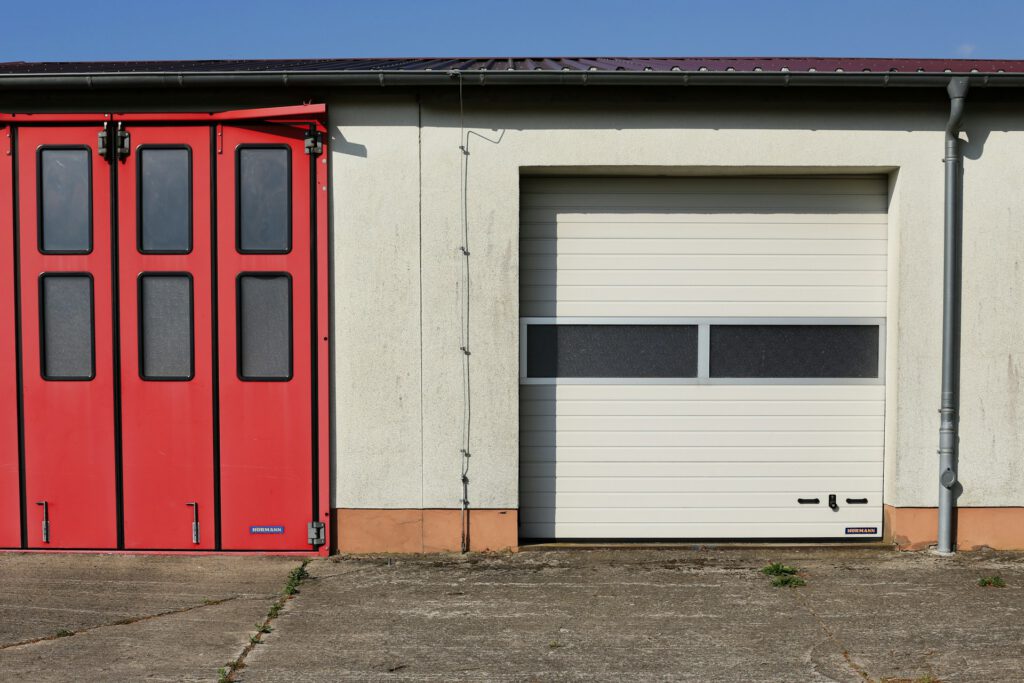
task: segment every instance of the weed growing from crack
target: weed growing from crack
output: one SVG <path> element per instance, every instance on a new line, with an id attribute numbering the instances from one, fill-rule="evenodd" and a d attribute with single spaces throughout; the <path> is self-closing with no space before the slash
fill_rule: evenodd
<path id="1" fill-rule="evenodd" d="M 290 572 L 286 583 L 281 594 L 272 604 L 264 621 L 256 624 L 257 631 L 249 637 L 249 642 L 238 657 L 238 658 L 218 670 L 218 683 L 232 683 L 236 672 L 245 666 L 245 659 L 251 650 L 262 643 L 262 636 L 272 631 L 271 621 L 278 617 L 285 603 L 298 592 L 299 585 L 310 575 L 306 570 L 309 560 L 304 560 L 301 564 Z"/>
<path id="2" fill-rule="evenodd" d="M 300 566 L 296 568 L 289 574 L 288 581 L 283 591 L 285 596 L 290 596 L 296 593 L 301 582 L 308 577 L 308 573 L 305 568 L 309 561 L 304 561 Z"/>
<path id="3" fill-rule="evenodd" d="M 794 567 L 785 565 L 781 563 L 776 562 L 767 565 L 760 570 L 763 574 L 776 577 L 796 575 L 799 570 Z"/>
<path id="4" fill-rule="evenodd" d="M 58 638 L 73 636 L 74 632 L 70 630 L 65 629 L 61 629 L 56 632 L 55 637 Z"/>
<path id="5" fill-rule="evenodd" d="M 1005 581 L 1000 576 L 996 575 L 994 576 L 979 578 L 977 584 L 982 587 L 991 587 L 1002 588 L 1006 586 Z"/>
<path id="6" fill-rule="evenodd" d="M 800 577 L 793 574 L 783 574 L 774 576 L 772 580 L 771 585 L 775 587 L 797 587 L 806 585 L 806 582 Z"/>

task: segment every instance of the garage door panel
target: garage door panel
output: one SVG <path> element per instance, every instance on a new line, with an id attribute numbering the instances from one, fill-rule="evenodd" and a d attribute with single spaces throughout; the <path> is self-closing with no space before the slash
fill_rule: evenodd
<path id="1" fill-rule="evenodd" d="M 874 533 L 857 532 L 857 538 L 881 538 L 881 525 L 877 516 L 866 517 L 857 523 L 824 522 L 820 523 L 795 522 L 785 524 L 752 520 L 739 523 L 636 523 L 524 524 L 520 526 L 520 537 L 524 539 L 633 539 L 637 538 L 660 539 L 764 539 L 795 538 L 821 539 L 843 537 L 847 528 L 874 529 Z"/>
<path id="2" fill-rule="evenodd" d="M 647 492 L 642 495 L 625 492 L 601 492 L 533 491 L 524 492 L 521 501 L 523 509 L 521 514 L 526 514 L 531 508 L 558 509 L 588 509 L 605 508 L 609 509 L 628 508 L 634 509 L 651 508 L 740 508 L 781 509 L 803 511 L 806 507 L 797 502 L 798 498 L 818 497 L 824 510 L 831 512 L 827 506 L 828 494 L 836 494 L 841 506 L 864 511 L 880 507 L 881 498 L 874 492 L 863 490 L 824 490 L 818 491 L 809 489 L 798 493 L 757 491 L 753 492 Z M 857 500 L 867 499 L 870 504 L 853 506 L 845 503 L 846 498 Z"/>
<path id="3" fill-rule="evenodd" d="M 655 269 L 680 270 L 847 270 L 868 270 L 885 271 L 887 262 L 885 255 L 873 255 L 797 254 L 777 255 L 747 254 L 741 255 L 703 254 L 690 252 L 678 254 L 661 254 L 653 253 L 620 255 L 614 254 L 524 254 L 521 258 L 521 267 L 527 270 L 544 269 L 572 270 L 576 269 L 643 270 Z"/>
<path id="4" fill-rule="evenodd" d="M 631 302 L 642 296 L 646 301 L 669 302 L 776 302 L 780 301 L 805 302 L 818 302 L 825 298 L 835 301 L 866 302 L 886 302 L 886 288 L 871 286 L 837 286 L 833 285 L 807 286 L 785 286 L 743 285 L 727 287 L 713 286 L 682 286 L 636 285 L 624 287 L 585 285 L 546 286 L 521 287 L 521 296 L 524 301 L 595 302 Z"/>
<path id="5" fill-rule="evenodd" d="M 739 359 L 734 372 L 753 373 L 759 379 L 721 381 L 709 372 L 717 361 L 698 367 L 697 375 L 635 382 L 625 377 L 597 385 L 610 362 L 581 338 L 545 330 L 554 352 L 535 345 L 524 358 L 548 364 L 535 375 L 524 371 L 520 397 L 522 530 L 523 537 L 606 538 L 735 537 L 739 538 L 846 537 L 880 529 L 885 387 L 874 371 L 884 368 L 883 357 L 866 359 L 871 348 L 812 341 L 819 332 L 755 335 L 720 351 Z M 887 182 L 883 177 L 830 178 L 524 178 L 521 207 L 520 308 L 526 341 L 533 325 L 674 324 L 703 325 L 698 349 L 727 343 L 713 325 L 882 325 L 887 309 Z M 672 354 L 663 347 L 638 345 L 634 362 L 614 365 L 629 370 Z M 871 503 L 829 509 L 827 496 L 849 491 Z M 829 372 L 849 373 L 854 366 L 865 368 L 822 385 Z M 785 372 L 806 372 L 808 377 L 769 379 Z M 799 505 L 797 497 L 819 498 L 819 505 Z M 590 355 L 592 366 L 576 359 L 580 353 Z M 790 363 L 786 356 L 812 354 Z"/>
<path id="6" fill-rule="evenodd" d="M 803 477 L 866 477 L 882 475 L 881 462 L 732 462 L 726 461 L 704 462 L 683 462 L 645 461 L 642 454 L 638 454 L 633 458 L 621 461 L 588 462 L 570 461 L 545 462 L 525 461 L 520 464 L 520 474 L 524 477 L 556 477 L 560 479 L 599 477 L 659 477 L 724 478 L 756 476 L 765 478 L 764 487 L 769 490 L 775 483 L 766 479 L 797 479 Z"/>
<path id="7" fill-rule="evenodd" d="M 876 213 L 886 211 L 885 200 L 874 194 L 801 194 L 728 192 L 714 193 L 685 193 L 673 192 L 640 194 L 633 193 L 610 192 L 603 194 L 577 194 L 573 193 L 537 194 L 530 197 L 531 210 L 540 214 L 545 208 L 561 213 L 585 215 L 591 213 L 629 212 L 639 209 L 648 214 L 656 210 L 671 213 L 685 212 L 693 214 L 712 213 L 740 214 L 745 213 L 769 214 L 774 213 L 813 213 L 833 211 L 849 213 Z"/>
<path id="8" fill-rule="evenodd" d="M 845 302 L 841 307 L 829 302 L 732 302 L 522 302 L 520 314 L 537 317 L 602 317 L 610 315 L 614 311 L 624 317 L 704 317 L 711 316 L 734 317 L 748 316 L 757 317 L 797 317 L 820 318 L 839 315 L 856 318 L 874 318 L 884 314 L 886 305 L 882 302 Z"/>
<path id="9" fill-rule="evenodd" d="M 522 223 L 520 229 L 520 239 L 552 239 L 556 233 L 559 240 L 589 239 L 608 239 L 611 224 L 628 223 L 629 238 L 640 241 L 669 239 L 687 242 L 694 240 L 715 240 L 722 241 L 771 238 L 785 240 L 848 241 L 851 229 L 856 229 L 857 239 L 886 241 L 888 229 L 885 218 L 866 217 L 861 215 L 849 215 L 847 221 L 795 221 L 796 215 L 786 218 L 773 216 L 771 220 L 718 221 L 698 220 L 666 220 L 664 216 L 650 216 L 651 220 L 638 220 L 636 214 L 631 214 L 626 221 L 617 221 L 609 217 L 604 220 L 589 220 L 587 216 L 577 220 L 569 220 L 559 215 L 556 220 Z"/>
<path id="10" fill-rule="evenodd" d="M 622 238 L 552 239 L 522 239 L 520 252 L 525 255 L 544 254 L 574 255 L 579 254 L 608 255 L 686 254 L 747 255 L 779 254 L 786 255 L 886 255 L 886 243 L 885 239 L 783 239 L 779 238 L 715 239 L 682 238 L 664 239 L 640 239 L 631 236 Z"/>
<path id="11" fill-rule="evenodd" d="M 822 194 L 833 195 L 852 194 L 885 195 L 887 185 L 884 176 L 868 175 L 791 176 L 762 175 L 756 176 L 734 177 L 526 177 L 521 180 L 521 190 L 525 197 L 556 194 L 605 195 L 613 193 L 638 194 L 662 194 L 668 192 L 687 194 L 724 194 L 735 193 L 783 195 L 789 194 L 804 195 Z"/>
<path id="12" fill-rule="evenodd" d="M 879 446 L 885 445 L 882 433 L 868 431 L 852 432 L 734 432 L 730 431 L 708 432 L 678 432 L 654 433 L 636 430 L 630 431 L 578 432 L 520 432 L 520 446 L 615 446 L 641 448 L 646 447 L 685 446 Z"/>
<path id="13" fill-rule="evenodd" d="M 765 478 L 748 476 L 727 478 L 653 477 L 603 477 L 569 478 L 557 481 L 550 476 L 530 477 L 521 475 L 520 488 L 525 492 L 630 493 L 730 492 L 734 493 L 751 492 L 762 492 L 766 490 Z M 856 489 L 875 492 L 880 496 L 882 476 L 870 477 L 848 477 L 839 482 L 832 478 L 820 477 L 776 478 L 771 481 L 771 491 L 779 493 L 784 492 L 801 495 L 809 491 L 830 491 Z"/>
<path id="14" fill-rule="evenodd" d="M 586 401 L 636 401 L 651 400 L 711 402 L 717 406 L 726 401 L 798 401 L 810 404 L 834 401 L 856 401 L 875 400 L 881 406 L 885 396 L 885 387 L 881 385 L 767 385 L 749 384 L 710 385 L 680 384 L 676 385 L 634 384 L 591 384 L 581 385 L 564 384 L 560 385 L 520 385 L 520 400 L 557 398 L 560 404 L 565 400 Z"/>
<path id="15" fill-rule="evenodd" d="M 622 508 L 610 508 L 602 506 L 592 508 L 542 507 L 532 507 L 521 514 L 521 521 L 523 525 L 540 524 L 653 524 L 762 523 L 789 524 L 795 522 L 861 524 L 867 519 L 872 519 L 881 514 L 881 506 L 841 506 L 835 512 L 826 505 L 819 505 L 810 510 L 804 509 L 811 506 L 794 506 L 790 508 L 712 506 L 698 507 Z"/>
<path id="16" fill-rule="evenodd" d="M 732 416 L 738 414 L 753 416 L 884 416 L 884 405 L 877 401 L 825 401 L 819 402 L 779 401 L 717 401 L 653 400 L 623 401 L 581 400 L 564 399 L 557 401 L 557 416 L 692 416 Z M 520 404 L 521 425 L 531 416 L 551 416 L 556 414 L 555 399 L 541 400 L 523 400 Z"/>
<path id="17" fill-rule="evenodd" d="M 683 415 L 660 416 L 650 415 L 601 415 L 597 416 L 549 414 L 545 415 L 524 415 L 519 422 L 522 431 L 556 431 L 560 434 L 574 432 L 635 431 L 635 430 L 668 432 L 741 431 L 775 432 L 806 431 L 810 432 L 829 431 L 881 431 L 884 425 L 882 417 L 853 415 L 833 416 L 753 416 L 745 414 L 740 417 L 736 415 L 697 416 Z"/>
<path id="18" fill-rule="evenodd" d="M 646 462 L 726 462 L 739 463 L 762 462 L 821 463 L 832 462 L 882 462 L 883 447 L 808 447 L 780 446 L 732 447 L 715 446 L 697 447 L 648 447 L 644 448 L 603 446 L 589 447 L 548 447 L 532 447 L 523 453 L 521 463 L 568 462 L 625 462 L 640 458 Z"/>
<path id="19" fill-rule="evenodd" d="M 805 287 L 844 286 L 885 287 L 887 278 L 884 270 L 870 271 L 802 270 L 661 270 L 654 272 L 647 270 L 605 270 L 597 269 L 557 270 L 553 268 L 523 270 L 521 274 L 521 287 L 561 285 L 566 286 L 606 286 L 617 285 L 632 286 L 640 283 L 646 286 L 699 286 L 722 285 L 735 287 L 760 286 L 801 286 Z M 551 299 L 549 295 L 541 299 Z"/>

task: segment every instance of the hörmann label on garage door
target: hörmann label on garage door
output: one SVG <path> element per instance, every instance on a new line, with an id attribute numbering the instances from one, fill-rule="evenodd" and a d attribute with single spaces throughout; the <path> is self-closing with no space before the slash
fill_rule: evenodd
<path id="1" fill-rule="evenodd" d="M 747 178 L 524 178 L 521 208 L 520 532 L 522 538 L 862 538 L 880 536 L 884 429 L 887 202 L 886 180 L 879 177 Z"/>

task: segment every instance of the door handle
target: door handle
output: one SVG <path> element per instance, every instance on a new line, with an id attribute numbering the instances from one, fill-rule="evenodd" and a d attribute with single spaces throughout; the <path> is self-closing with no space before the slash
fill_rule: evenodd
<path id="1" fill-rule="evenodd" d="M 42 533 L 42 542 L 46 543 L 50 543 L 50 523 L 48 513 L 48 501 L 43 500 L 36 503 L 37 505 L 42 506 L 43 510 Z"/>
<path id="2" fill-rule="evenodd" d="M 192 535 L 192 542 L 197 545 L 200 541 L 200 533 L 198 513 L 198 502 L 190 502 L 185 504 L 193 509 L 193 519 L 191 527 Z"/>

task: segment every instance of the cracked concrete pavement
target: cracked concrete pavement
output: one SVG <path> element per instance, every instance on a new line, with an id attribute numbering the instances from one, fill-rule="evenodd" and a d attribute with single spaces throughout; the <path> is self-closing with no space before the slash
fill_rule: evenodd
<path id="1" fill-rule="evenodd" d="M 0 680 L 39 681 L 217 681 L 217 669 L 236 658 L 281 590 L 289 571 L 301 562 L 292 558 L 206 556 L 202 557 L 66 554 L 1 554 L 0 563 Z"/>
<path id="2" fill-rule="evenodd" d="M 1024 680 L 1024 554 L 977 552 L 949 558 L 873 549 L 789 548 L 675 548 L 559 550 L 497 555 L 373 556 L 316 559 L 307 566 L 309 577 L 278 614 L 261 643 L 248 651 L 232 679 L 248 683 L 288 681 L 825 681 L 890 683 Z M 239 657 L 300 561 L 292 558 L 59 555 L 0 555 L 0 680 L 218 680 L 218 668 Z M 800 567 L 805 587 L 775 589 L 759 569 L 772 560 Z M 1006 588 L 980 588 L 977 579 L 998 574 Z"/>
<path id="3" fill-rule="evenodd" d="M 1024 554 L 970 553 L 948 558 L 883 550 L 798 548 L 695 549 L 528 551 L 511 556 L 334 558 L 309 565 L 310 578 L 282 614 L 263 646 L 255 649 L 238 677 L 247 683 L 294 681 L 770 681 L 815 682 L 1009 681 L 1024 679 Z M 798 566 L 807 584 L 799 588 L 773 588 L 759 569 L 772 560 Z M 1006 579 L 1006 588 L 980 588 L 976 579 L 997 574 Z"/>

